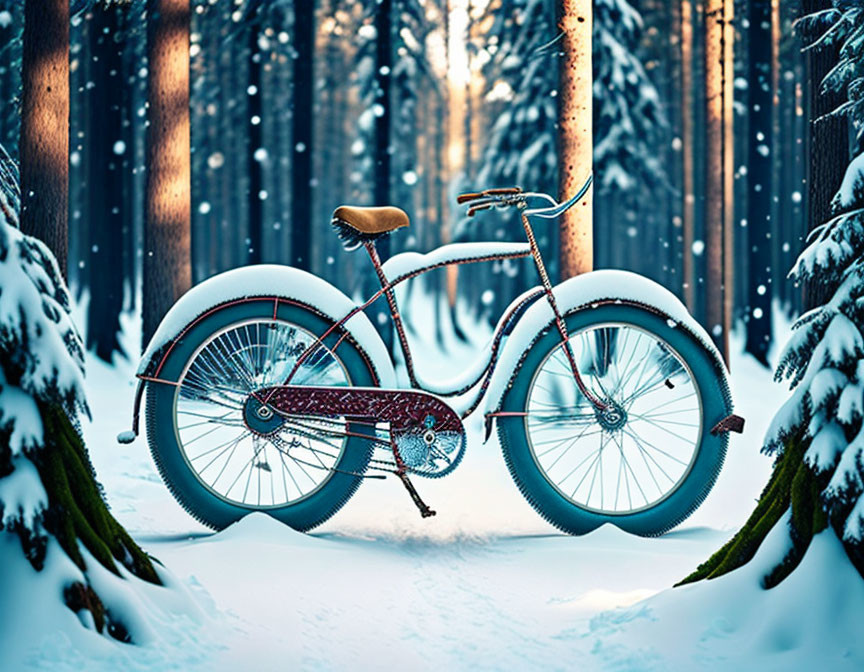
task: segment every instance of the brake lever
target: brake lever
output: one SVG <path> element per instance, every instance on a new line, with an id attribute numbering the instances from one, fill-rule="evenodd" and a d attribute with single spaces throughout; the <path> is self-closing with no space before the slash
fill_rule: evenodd
<path id="1" fill-rule="evenodd" d="M 476 212 L 489 209 L 494 205 L 494 201 L 490 201 L 479 204 L 470 206 L 468 209 L 467 214 L 468 217 L 473 217 Z"/>

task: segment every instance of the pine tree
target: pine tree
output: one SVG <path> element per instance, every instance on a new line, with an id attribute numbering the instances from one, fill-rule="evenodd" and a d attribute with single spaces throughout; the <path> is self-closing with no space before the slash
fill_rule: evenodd
<path id="1" fill-rule="evenodd" d="M 831 201 L 831 217 L 815 228 L 790 275 L 799 282 L 819 283 L 826 299 L 800 317 L 782 354 L 775 378 L 790 380 L 793 393 L 776 415 L 766 435 L 764 450 L 777 456 L 773 474 L 745 528 L 685 581 L 716 577 L 748 562 L 769 531 L 789 519 L 790 551 L 764 579 L 765 588 L 774 586 L 790 574 L 802 559 L 814 535 L 830 527 L 843 542 L 851 562 L 864 577 L 864 391 L 864 187 L 864 87 L 860 86 L 864 67 L 864 7 L 838 0 L 831 9 L 804 19 L 807 28 L 817 31 L 820 46 L 830 49 L 839 44 L 839 58 L 821 84 L 824 91 L 844 94 L 846 101 L 831 113 L 848 117 L 856 131 L 856 142 L 841 185 Z M 841 145 L 832 151 L 846 153 L 846 147 Z"/>
<path id="2" fill-rule="evenodd" d="M 38 239 L 25 235 L 17 228 L 20 203 L 16 168 L 0 146 L 0 300 L 0 534 L 17 534 L 23 555 L 37 571 L 60 553 L 75 563 L 56 592 L 74 612 L 90 611 L 94 629 L 128 642 L 136 635 L 117 615 L 122 609 L 112 610 L 114 595 L 99 595 L 90 584 L 91 563 L 99 563 L 120 578 L 120 567 L 153 584 L 162 583 L 149 557 L 134 542 L 107 509 L 77 425 L 78 414 L 87 410 L 83 386 L 83 345 L 70 316 L 70 296 L 51 251 Z M 0 566 L 6 565 L 9 559 L 0 558 Z"/>

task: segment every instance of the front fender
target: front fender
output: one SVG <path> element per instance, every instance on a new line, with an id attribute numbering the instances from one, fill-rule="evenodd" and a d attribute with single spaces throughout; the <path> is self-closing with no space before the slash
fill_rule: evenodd
<path id="1" fill-rule="evenodd" d="M 256 265 L 231 270 L 212 277 L 187 291 L 166 314 L 146 348 L 138 366 L 137 375 L 141 381 L 133 410 L 133 432 L 121 434 L 121 442 L 130 442 L 138 432 L 138 418 L 143 385 L 148 382 L 169 382 L 159 378 L 162 367 L 174 344 L 189 328 L 214 311 L 229 303 L 253 300 L 273 300 L 274 308 L 282 301 L 300 304 L 337 323 L 356 308 L 356 304 L 337 288 L 319 277 L 302 270 L 280 265 Z M 344 323 L 343 328 L 365 355 L 373 369 L 379 385 L 383 387 L 397 387 L 396 376 L 391 358 L 380 337 L 365 313 L 359 311 Z"/>
<path id="2" fill-rule="evenodd" d="M 683 303 L 671 292 L 657 283 L 643 276 L 631 272 L 618 270 L 601 270 L 570 278 L 552 289 L 560 312 L 564 314 L 583 309 L 588 309 L 594 304 L 610 301 L 621 301 L 640 305 L 656 312 L 673 321 L 699 341 L 712 355 L 719 375 L 726 376 L 727 371 L 721 355 L 704 329 L 689 313 Z M 501 354 L 490 381 L 485 400 L 486 415 L 500 411 L 504 396 L 518 370 L 524 356 L 539 336 L 554 325 L 554 315 L 548 301 L 542 297 L 530 306 L 515 326 L 503 346 Z"/>

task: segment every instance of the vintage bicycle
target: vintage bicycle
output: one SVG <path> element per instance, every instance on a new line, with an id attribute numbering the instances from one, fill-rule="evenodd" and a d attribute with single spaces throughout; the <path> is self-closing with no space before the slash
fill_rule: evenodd
<path id="1" fill-rule="evenodd" d="M 331 222 L 347 251 L 366 249 L 381 286 L 367 301 L 357 304 L 327 282 L 302 270 L 276 265 L 251 266 L 220 274 L 189 290 L 167 314 L 145 352 L 139 368 L 132 429 L 117 438 L 128 443 L 138 434 L 140 405 L 146 392 L 146 426 L 149 445 L 159 472 L 178 501 L 195 519 L 220 530 L 252 511 L 262 511 L 298 530 L 310 530 L 330 518 L 345 504 L 363 480 L 398 476 L 424 518 L 435 513 L 418 495 L 412 477 L 442 477 L 456 469 L 467 447 L 464 418 L 477 411 L 484 414 L 487 441 L 496 425 L 504 459 L 519 489 L 539 514 L 566 533 L 584 534 L 607 522 L 638 535 L 660 535 L 688 517 L 709 493 L 723 464 L 730 431 L 741 432 L 744 420 L 733 414 L 725 365 L 707 335 L 671 293 L 643 276 L 621 271 L 594 271 L 552 286 L 533 233 L 532 219 L 553 220 L 579 201 L 591 186 L 590 176 L 578 193 L 562 204 L 547 194 L 500 187 L 458 196 L 470 216 L 482 209 L 517 207 L 527 243 L 453 243 L 426 254 L 401 253 L 381 263 L 375 242 L 410 223 L 407 215 L 396 207 L 339 207 Z M 530 257 L 534 260 L 541 284 L 515 299 L 498 322 L 493 337 L 473 368 L 453 381 L 426 381 L 416 371 L 394 287 L 427 271 L 454 264 Z M 401 386 L 390 354 L 364 311 L 384 297 L 405 365 Z"/>

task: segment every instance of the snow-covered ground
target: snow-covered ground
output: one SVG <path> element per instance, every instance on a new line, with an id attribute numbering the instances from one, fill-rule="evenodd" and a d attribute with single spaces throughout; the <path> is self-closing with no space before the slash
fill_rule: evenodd
<path id="1" fill-rule="evenodd" d="M 472 419 L 467 457 L 453 475 L 438 481 L 415 480 L 422 495 L 439 515 L 422 521 L 398 480 L 367 483 L 338 515 L 311 534 L 302 535 L 258 513 L 217 534 L 199 525 L 177 505 L 155 471 L 143 436 L 130 446 L 118 446 L 113 437 L 129 426 L 135 362 L 120 362 L 113 368 L 91 359 L 86 381 L 95 422 L 84 427 L 93 460 L 115 515 L 150 553 L 159 559 L 191 599 L 194 607 L 165 606 L 161 589 L 147 589 L 156 617 L 150 641 L 139 647 L 111 644 L 78 626 L 73 617 L 40 624 L 35 610 L 21 610 L 12 647 L 0 655 L 0 668 L 79 669 L 283 670 L 288 669 L 739 669 L 812 669 L 826 655 L 825 669 L 863 669 L 864 652 L 853 636 L 864 612 L 864 585 L 847 563 L 837 561 L 839 544 L 823 533 L 794 579 L 767 593 L 758 587 L 758 565 L 720 580 L 674 590 L 667 590 L 719 547 L 745 521 L 770 473 L 771 459 L 759 453 L 762 435 L 786 393 L 751 357 L 734 356 L 732 382 L 737 411 L 748 419 L 744 436 L 733 436 L 725 467 L 709 499 L 684 525 L 658 539 L 637 538 L 608 526 L 582 538 L 563 536 L 534 513 L 513 484 L 494 438 L 484 445 L 478 418 Z M 472 347 L 449 341 L 445 352 L 426 342 L 417 351 L 427 353 L 421 365 L 458 372 L 472 361 Z M 13 571 L 26 586 L 35 581 L 24 566 Z M 0 602 L 10 597 L 12 589 L 0 583 Z M 808 615 L 829 621 L 811 629 Z M 846 565 L 850 574 L 827 572 Z"/>

